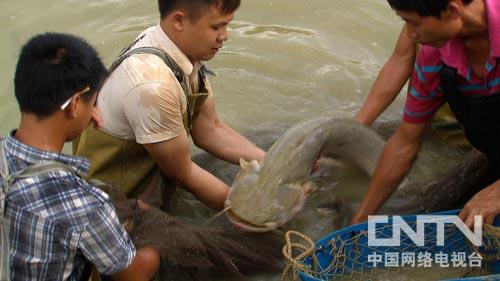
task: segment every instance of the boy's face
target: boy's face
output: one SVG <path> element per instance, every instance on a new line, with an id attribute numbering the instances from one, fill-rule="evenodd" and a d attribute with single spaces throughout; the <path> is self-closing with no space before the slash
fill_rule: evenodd
<path id="1" fill-rule="evenodd" d="M 191 61 L 206 61 L 212 59 L 222 46 L 224 42 L 228 39 L 227 25 L 233 20 L 234 13 L 223 15 L 216 7 L 212 6 L 213 7 L 206 8 L 200 18 L 193 22 L 188 18 L 184 27 L 183 34 L 185 50 L 183 50 Z"/>
<path id="2" fill-rule="evenodd" d="M 407 12 L 396 10 L 396 13 L 408 24 L 408 36 L 413 40 L 423 45 L 429 45 L 437 48 L 441 47 L 454 37 L 457 36 L 461 28 L 461 23 L 459 19 L 449 17 L 443 13 L 441 19 L 431 16 L 420 17 L 416 12 Z"/>

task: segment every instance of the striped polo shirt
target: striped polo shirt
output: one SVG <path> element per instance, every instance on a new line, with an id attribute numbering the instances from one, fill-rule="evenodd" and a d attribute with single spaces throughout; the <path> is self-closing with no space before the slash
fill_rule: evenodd
<path id="1" fill-rule="evenodd" d="M 403 120 L 408 123 L 422 123 L 427 121 L 432 118 L 434 114 L 445 102 L 445 97 L 441 86 L 440 75 L 440 71 L 444 64 L 450 67 L 458 69 L 456 78 L 458 93 L 464 96 L 482 96 L 500 93 L 500 1 L 496 0 L 485 0 L 488 23 L 490 46 L 490 55 L 484 66 L 484 76 L 480 78 L 474 74 L 470 65 L 467 61 L 464 42 L 462 38 L 456 37 L 448 42 L 445 46 L 438 48 L 427 46 L 422 46 L 419 51 L 412 76 L 412 80 L 404 111 Z"/>

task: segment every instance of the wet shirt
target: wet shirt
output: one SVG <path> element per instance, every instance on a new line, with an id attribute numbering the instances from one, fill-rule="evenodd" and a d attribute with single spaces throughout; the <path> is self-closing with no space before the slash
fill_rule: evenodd
<path id="1" fill-rule="evenodd" d="M 87 259 L 103 274 L 111 274 L 125 269 L 132 261 L 135 255 L 135 249 L 128 235 L 120 224 L 113 206 L 109 198 L 105 193 L 73 174 L 65 171 L 59 171 L 40 174 L 29 178 L 16 180 L 7 194 L 6 203 L 6 224 L 10 231 L 11 280 L 80 280 Z M 11 134 L 5 141 L 5 152 L 10 175 L 35 163 L 46 161 L 57 161 L 73 168 L 82 175 L 88 172 L 90 164 L 86 159 L 39 150 L 17 141 Z"/>
<path id="2" fill-rule="evenodd" d="M 466 56 L 464 42 L 461 38 L 457 37 L 451 40 L 444 46 L 440 48 L 436 48 L 429 46 L 422 46 L 418 55 L 412 77 L 410 90 L 408 94 L 403 119 L 404 121 L 410 123 L 420 123 L 425 122 L 432 118 L 437 109 L 445 103 L 445 97 L 441 86 L 440 75 L 440 71 L 444 64 L 457 69 L 457 73 L 456 80 L 458 93 L 464 96 L 482 96 L 500 93 L 500 2 L 497 0 L 485 0 L 488 23 L 490 46 L 490 55 L 484 66 L 484 77 L 479 77 L 474 74 Z"/>
<path id="3" fill-rule="evenodd" d="M 187 101 L 181 86 L 170 69 L 161 58 L 151 54 L 136 54 L 126 59 L 111 75 L 103 87 L 99 94 L 97 105 L 102 114 L 104 124 L 101 129 L 112 136 L 125 140 L 134 140 L 140 144 L 155 143 L 171 139 L 185 132 L 183 121 L 183 115 L 187 109 Z M 132 48 L 145 47 L 156 47 L 163 50 L 180 66 L 187 80 L 189 91 L 195 94 L 198 90 L 198 71 L 201 67 L 201 63 L 192 64 L 188 59 L 163 31 L 160 26 L 156 25 L 142 32 L 138 37 L 144 37 Z M 206 87 L 210 97 L 212 93 L 209 83 Z"/>

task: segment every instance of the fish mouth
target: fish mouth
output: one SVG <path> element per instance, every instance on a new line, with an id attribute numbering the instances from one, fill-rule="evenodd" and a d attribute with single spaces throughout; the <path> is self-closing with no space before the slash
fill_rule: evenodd
<path id="1" fill-rule="evenodd" d="M 257 225 L 247 221 L 243 219 L 238 216 L 232 211 L 230 207 L 225 212 L 227 217 L 232 224 L 238 229 L 246 232 L 261 233 L 271 231 L 278 228 L 283 225 L 289 221 L 298 213 L 302 210 L 305 204 L 306 198 L 306 194 L 302 193 L 301 194 L 296 203 L 290 210 L 290 211 L 284 220 L 276 223 L 272 222 L 267 223 L 264 225 Z"/>
<path id="2" fill-rule="evenodd" d="M 237 216 L 230 210 L 230 209 L 226 211 L 226 215 L 230 222 L 238 229 L 246 232 L 261 233 L 267 232 L 277 228 L 275 225 L 263 226 L 253 224 L 242 219 Z"/>

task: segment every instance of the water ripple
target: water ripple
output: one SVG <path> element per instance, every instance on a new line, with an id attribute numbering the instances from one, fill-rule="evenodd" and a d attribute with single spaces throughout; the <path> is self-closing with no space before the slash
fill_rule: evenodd
<path id="1" fill-rule="evenodd" d="M 247 22 L 239 21 L 234 21 L 230 26 L 231 30 L 240 34 L 249 36 L 254 35 L 265 35 L 271 37 L 277 37 L 281 35 L 290 35 L 290 34 L 303 36 L 310 37 L 318 37 L 318 35 L 315 31 L 308 29 L 293 27 L 284 26 L 278 25 L 260 25 Z"/>

